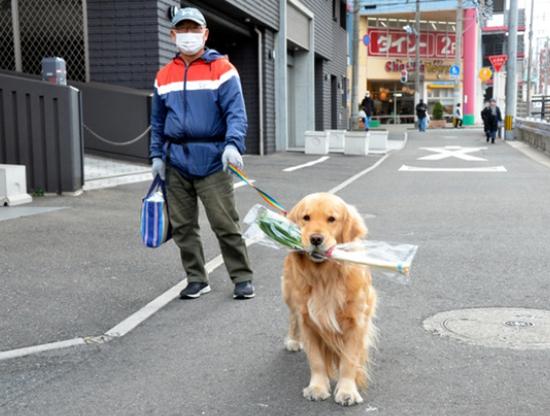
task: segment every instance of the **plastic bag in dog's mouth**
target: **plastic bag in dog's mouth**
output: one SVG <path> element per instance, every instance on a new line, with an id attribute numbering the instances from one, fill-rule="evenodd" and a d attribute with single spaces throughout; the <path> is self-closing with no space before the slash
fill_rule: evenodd
<path id="1" fill-rule="evenodd" d="M 408 244 L 394 244 L 381 241 L 367 240 L 362 240 L 337 245 L 322 253 L 317 251 L 309 252 L 304 248 L 301 239 L 301 232 L 299 226 L 284 216 L 272 211 L 261 205 L 257 204 L 251 208 L 243 220 L 248 227 L 243 235 L 246 239 L 251 240 L 265 246 L 277 249 L 283 248 L 308 254 L 313 261 L 320 262 L 328 260 L 371 267 L 374 275 L 380 275 L 391 278 L 401 283 L 409 283 L 411 266 L 419 246 Z"/>

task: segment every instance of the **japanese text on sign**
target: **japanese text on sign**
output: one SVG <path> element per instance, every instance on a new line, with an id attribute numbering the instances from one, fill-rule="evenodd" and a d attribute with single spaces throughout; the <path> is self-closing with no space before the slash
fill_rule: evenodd
<path id="1" fill-rule="evenodd" d="M 373 29 L 369 29 L 368 33 L 370 38 L 369 49 L 369 55 L 374 56 L 407 56 L 414 55 L 416 48 L 416 35 L 408 35 L 403 31 L 395 30 Z M 456 49 L 456 39 L 455 35 L 442 32 L 422 32 L 420 36 L 419 52 L 421 57 L 430 58 L 437 58 L 454 57 Z"/>

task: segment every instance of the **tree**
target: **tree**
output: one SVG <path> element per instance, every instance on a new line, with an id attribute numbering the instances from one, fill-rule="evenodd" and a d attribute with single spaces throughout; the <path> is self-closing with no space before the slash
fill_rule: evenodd
<path id="1" fill-rule="evenodd" d="M 439 101 L 435 103 L 433 109 L 433 119 L 436 120 L 441 120 L 443 119 L 443 115 L 444 109 L 443 105 Z"/>

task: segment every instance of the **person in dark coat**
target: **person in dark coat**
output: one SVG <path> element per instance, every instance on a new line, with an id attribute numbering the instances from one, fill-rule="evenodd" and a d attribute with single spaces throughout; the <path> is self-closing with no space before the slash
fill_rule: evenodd
<path id="1" fill-rule="evenodd" d="M 491 138 L 491 143 L 495 144 L 495 139 L 499 128 L 502 121 L 502 116 L 500 108 L 498 107 L 495 99 L 494 98 L 490 100 L 490 105 L 489 110 L 486 117 L 487 123 L 487 127 L 490 135 L 486 138 L 488 143 Z"/>
<path id="2" fill-rule="evenodd" d="M 484 103 L 484 107 L 482 111 L 481 112 L 481 117 L 483 122 L 484 130 L 487 142 L 489 142 L 490 137 L 489 133 L 488 122 L 488 118 L 491 111 L 490 106 L 490 101 L 485 99 Z"/>
<path id="3" fill-rule="evenodd" d="M 374 102 L 370 96 L 370 91 L 367 90 L 363 99 L 360 105 L 362 109 L 365 113 L 366 114 L 365 123 L 365 131 L 369 131 L 369 123 L 374 113 Z"/>
<path id="4" fill-rule="evenodd" d="M 423 99 L 420 99 L 418 104 L 417 104 L 415 108 L 417 117 L 418 119 L 418 127 L 420 132 L 425 132 L 427 127 L 427 111 L 428 109 L 426 105 L 423 101 Z"/>

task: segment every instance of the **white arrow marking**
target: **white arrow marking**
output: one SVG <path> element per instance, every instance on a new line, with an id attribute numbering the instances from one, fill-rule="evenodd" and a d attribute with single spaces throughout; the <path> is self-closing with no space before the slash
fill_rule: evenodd
<path id="1" fill-rule="evenodd" d="M 431 161 L 440 160 L 452 157 L 467 161 L 487 161 L 487 159 L 467 154 L 469 153 L 478 152 L 478 151 L 488 149 L 485 147 L 472 147 L 450 146 L 443 147 L 422 147 L 421 149 L 437 153 L 419 158 L 416 160 L 429 160 Z"/>
<path id="2" fill-rule="evenodd" d="M 439 168 L 419 167 L 404 165 L 402 165 L 398 171 L 421 172 L 475 172 L 496 173 L 503 172 L 507 172 L 507 169 L 503 166 L 484 167 L 474 168 Z"/>

